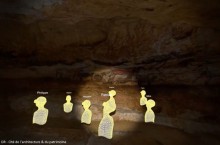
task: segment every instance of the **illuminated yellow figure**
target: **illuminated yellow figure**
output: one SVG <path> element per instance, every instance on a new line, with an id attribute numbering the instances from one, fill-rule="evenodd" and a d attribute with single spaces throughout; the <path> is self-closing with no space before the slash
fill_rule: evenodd
<path id="1" fill-rule="evenodd" d="M 141 93 L 140 104 L 142 106 L 146 104 L 147 98 L 145 97 L 146 93 L 146 92 L 147 91 L 143 90 L 139 93 Z"/>
<path id="2" fill-rule="evenodd" d="M 34 100 L 34 102 L 38 108 L 38 110 L 34 112 L 33 117 L 33 124 L 43 125 L 47 122 L 48 114 L 48 109 L 44 108 L 45 105 L 47 101 L 45 97 L 41 96 L 39 97 L 38 98 Z"/>
<path id="3" fill-rule="evenodd" d="M 68 95 L 66 97 L 66 103 L 63 104 L 64 112 L 69 113 L 71 112 L 73 107 L 73 103 L 69 102 L 71 101 L 71 97 L 72 96 Z"/>
<path id="4" fill-rule="evenodd" d="M 149 100 L 145 102 L 147 109 L 146 113 L 145 114 L 145 120 L 146 124 L 148 122 L 154 122 L 155 120 L 155 115 L 152 109 L 152 107 L 156 106 L 155 105 L 155 101 L 151 99 L 149 99 Z"/>
<path id="5" fill-rule="evenodd" d="M 98 136 L 102 136 L 108 139 L 111 139 L 113 136 L 114 121 L 112 117 L 111 118 L 110 113 L 114 112 L 116 109 L 115 99 L 113 98 L 116 94 L 116 91 L 112 90 L 110 92 L 109 90 L 110 99 L 108 101 L 103 103 L 103 117 L 99 125 L 98 132 Z"/>
<path id="6" fill-rule="evenodd" d="M 112 90 L 108 92 L 110 97 L 110 99 L 105 103 L 108 103 L 109 109 L 110 114 L 111 113 L 115 111 L 116 109 L 116 105 L 114 97 L 116 95 L 116 91 L 114 90 Z"/>
<path id="7" fill-rule="evenodd" d="M 113 137 L 113 133 L 114 121 L 112 117 L 110 115 L 111 108 L 107 102 L 104 102 L 103 105 L 104 109 L 103 110 L 103 117 L 99 125 L 98 132 L 98 136 L 102 136 L 106 138 L 111 139 Z"/>
<path id="8" fill-rule="evenodd" d="M 85 109 L 82 115 L 81 119 L 81 123 L 91 124 L 89 123 L 91 123 L 92 113 L 90 109 L 89 108 L 91 104 L 92 103 L 88 100 L 85 100 L 82 104 L 83 108 Z"/>

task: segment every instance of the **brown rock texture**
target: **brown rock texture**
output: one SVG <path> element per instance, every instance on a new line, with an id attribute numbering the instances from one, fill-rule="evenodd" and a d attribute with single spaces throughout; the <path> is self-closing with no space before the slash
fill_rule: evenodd
<path id="1" fill-rule="evenodd" d="M 183 145 L 193 145 L 197 144 L 206 145 L 219 145 L 220 120 L 219 115 L 220 55 L 220 5 L 218 0 L 207 1 L 202 0 L 100 0 L 3 0 L 0 3 L 0 84 L 1 90 L 0 110 L 3 111 L 0 132 L 0 137 L 6 137 L 53 140 L 55 136 L 59 140 L 68 140 L 67 144 L 91 145 L 96 144 L 122 144 Z M 117 109 L 113 117 L 115 121 L 114 139 L 110 141 L 97 137 L 97 128 L 102 115 L 102 103 L 109 98 L 101 94 L 107 93 L 112 86 L 117 92 L 116 100 Z M 37 91 L 49 91 L 48 102 L 46 106 L 50 111 L 47 125 L 42 127 L 31 125 L 32 114 L 36 109 L 32 101 L 38 96 Z M 140 90 L 145 88 L 147 92 L 156 101 L 156 105 L 153 109 L 156 115 L 156 124 L 143 124 L 143 117 L 146 107 L 139 106 Z M 82 112 L 81 102 L 87 98 L 83 96 L 89 96 L 92 103 L 91 109 L 94 113 L 92 126 L 81 125 L 79 120 Z M 67 91 L 72 92 L 74 107 L 72 114 L 64 114 L 62 106 L 65 101 Z"/>
<path id="2" fill-rule="evenodd" d="M 28 67 L 38 65 L 42 66 L 56 64 L 58 63 L 71 65 L 77 62 L 94 62 L 93 66 L 98 65 L 119 65 L 119 67 L 132 67 L 139 78 L 143 78 L 148 80 L 147 84 L 170 84 L 174 85 L 178 84 L 189 85 L 203 85 L 208 84 L 212 85 L 219 84 L 219 62 L 218 58 L 219 52 L 219 20 L 213 16 L 209 24 L 206 23 L 207 15 L 212 15 L 211 10 L 216 10 L 218 6 L 215 1 L 210 3 L 210 7 L 203 10 L 205 6 L 206 2 L 197 2 L 196 6 L 192 5 L 197 1 L 190 2 L 184 1 L 146 1 L 131 2 L 133 1 L 120 1 L 116 2 L 110 1 L 100 1 L 95 0 L 87 2 L 65 1 L 60 2 L 52 1 L 48 4 L 42 2 L 30 3 L 27 8 L 23 3 L 18 6 L 35 11 L 40 15 L 30 13 L 26 14 L 20 14 L 16 10 L 10 15 L 6 10 L 2 10 L 0 25 L 0 30 L 2 35 L 0 41 L 1 65 L 7 69 L 13 67 Z M 10 4 L 10 2 L 4 2 L 4 5 Z M 186 6 L 189 11 L 185 10 Z M 26 73 L 21 70 L 22 74 Z M 218 16 L 218 12 L 214 15 Z M 33 9 L 30 6 L 33 5 Z"/>

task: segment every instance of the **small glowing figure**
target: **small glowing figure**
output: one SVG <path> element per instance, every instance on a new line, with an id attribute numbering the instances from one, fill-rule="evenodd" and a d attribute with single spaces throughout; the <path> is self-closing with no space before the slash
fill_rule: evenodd
<path id="1" fill-rule="evenodd" d="M 71 112 L 73 107 L 73 103 L 71 103 L 71 97 L 72 96 L 68 95 L 66 97 L 66 103 L 63 104 L 64 112 L 69 113 Z"/>
<path id="2" fill-rule="evenodd" d="M 47 122 L 48 114 L 48 109 L 44 108 L 45 105 L 47 101 L 45 97 L 41 96 L 39 97 L 38 98 L 34 100 L 34 102 L 38 108 L 38 110 L 34 112 L 33 116 L 33 120 L 32 123 L 34 124 L 43 125 Z"/>
<path id="3" fill-rule="evenodd" d="M 109 107 L 110 107 L 109 110 L 110 113 L 114 112 L 116 109 L 116 105 L 114 97 L 116 95 L 116 91 L 114 90 L 112 90 L 108 92 L 110 97 L 110 99 L 105 103 L 108 103 Z"/>
<path id="4" fill-rule="evenodd" d="M 147 98 L 145 97 L 146 93 L 146 92 L 147 91 L 143 90 L 139 93 L 141 93 L 140 104 L 142 106 L 146 104 Z"/>
<path id="5" fill-rule="evenodd" d="M 103 117 L 99 125 L 98 132 L 98 136 L 102 136 L 108 139 L 112 139 L 113 135 L 114 121 L 112 117 L 111 118 L 110 113 L 114 112 L 116 109 L 115 99 L 113 98 L 116 94 L 116 91 L 112 90 L 110 91 L 109 92 L 110 99 L 106 102 L 103 103 Z"/>
<path id="6" fill-rule="evenodd" d="M 155 115 L 152 109 L 152 107 L 156 106 L 155 105 L 155 101 L 151 99 L 149 99 L 149 100 L 145 102 L 147 109 L 146 113 L 145 114 L 145 120 L 146 124 L 148 122 L 154 122 L 155 120 Z"/>
<path id="7" fill-rule="evenodd" d="M 88 108 L 91 106 L 91 102 L 89 100 L 85 100 L 82 104 L 83 108 L 85 109 L 82 115 L 81 119 L 81 123 L 91 124 L 89 123 L 91 123 L 92 113 L 90 109 Z"/>

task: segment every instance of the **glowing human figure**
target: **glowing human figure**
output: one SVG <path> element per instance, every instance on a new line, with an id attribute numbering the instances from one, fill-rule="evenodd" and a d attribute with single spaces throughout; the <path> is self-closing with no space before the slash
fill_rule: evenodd
<path id="1" fill-rule="evenodd" d="M 44 108 L 45 105 L 47 101 L 45 97 L 42 96 L 38 97 L 38 98 L 34 100 L 34 102 L 38 108 L 38 110 L 34 112 L 33 117 L 32 123 L 34 124 L 43 125 L 47 122 L 48 114 L 49 110 L 48 112 L 48 109 Z"/>
<path id="2" fill-rule="evenodd" d="M 108 139 L 111 139 L 113 136 L 114 121 L 112 117 L 111 118 L 110 113 L 114 112 L 116 110 L 116 106 L 114 96 L 116 95 L 116 91 L 112 90 L 110 91 L 109 92 L 110 99 L 106 102 L 103 103 L 103 117 L 99 125 L 98 132 L 98 136 L 102 136 Z"/>
<path id="3" fill-rule="evenodd" d="M 73 107 L 73 103 L 69 102 L 71 101 L 71 97 L 72 96 L 68 95 L 66 97 L 66 103 L 63 104 L 64 112 L 69 113 L 71 112 Z"/>
<path id="4" fill-rule="evenodd" d="M 106 102 L 104 102 L 103 105 L 104 109 L 103 107 L 103 117 L 99 125 L 98 132 L 98 136 L 102 136 L 108 139 L 110 139 L 114 136 L 113 135 L 114 121 L 112 117 L 110 115 L 110 111 L 112 110 L 108 103 Z"/>
<path id="5" fill-rule="evenodd" d="M 154 122 L 155 120 L 155 115 L 152 109 L 152 107 L 156 106 L 155 105 L 155 101 L 151 99 L 149 99 L 149 100 L 145 102 L 147 109 L 146 113 L 145 114 L 145 120 L 146 124 L 148 122 Z"/>
<path id="6" fill-rule="evenodd" d="M 112 90 L 108 92 L 110 97 L 110 99 L 105 103 L 108 103 L 109 107 L 110 107 L 109 110 L 110 113 L 114 112 L 116 109 L 116 105 L 114 97 L 116 95 L 116 91 L 114 90 Z"/>
<path id="7" fill-rule="evenodd" d="M 147 91 L 143 90 L 139 93 L 141 93 L 140 104 L 142 106 L 146 104 L 147 98 L 145 97 L 146 93 L 146 92 Z"/>
<path id="8" fill-rule="evenodd" d="M 89 123 L 91 123 L 92 113 L 90 109 L 88 108 L 91 106 L 91 102 L 88 100 L 84 100 L 86 101 L 82 102 L 82 105 L 85 110 L 84 111 L 81 118 L 81 123 L 91 124 Z"/>

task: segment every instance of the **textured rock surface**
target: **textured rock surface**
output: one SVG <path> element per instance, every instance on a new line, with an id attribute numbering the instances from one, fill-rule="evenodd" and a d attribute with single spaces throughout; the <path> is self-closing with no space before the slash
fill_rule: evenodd
<path id="1" fill-rule="evenodd" d="M 220 33 L 219 29 L 220 23 L 218 17 L 220 12 L 216 11 L 219 7 L 215 1 L 210 2 L 207 9 L 205 1 L 191 1 L 193 2 L 171 0 L 165 1 L 154 0 L 150 1 L 104 1 L 93 0 L 87 2 L 71 1 L 67 1 L 60 3 L 57 1 L 48 1 L 48 5 L 41 1 L 33 1 L 33 3 L 25 1 L 19 4 L 17 10 L 27 8 L 36 11 L 35 5 L 38 5 L 37 11 L 41 16 L 30 16 L 26 14 L 20 14 L 15 10 L 14 14 L 10 14 L 6 11 L 1 12 L 0 29 L 2 35 L 0 41 L 1 65 L 13 71 L 10 67 L 25 66 L 25 69 L 31 65 L 44 65 L 60 63 L 63 64 L 73 64 L 77 62 L 88 61 L 98 64 L 102 64 L 121 65 L 121 67 L 133 67 L 140 78 L 148 79 L 147 84 L 177 84 L 192 85 L 219 84 L 220 79 L 219 60 L 219 41 Z M 25 71 L 19 70 L 20 73 L 25 74 Z M 2 2 L 5 4 L 11 4 L 8 2 Z M 54 75 L 48 72 L 48 75 L 52 76 Z"/>
<path id="2" fill-rule="evenodd" d="M 67 140 L 69 144 L 89 145 L 98 144 L 128 144 L 183 145 L 189 144 L 219 145 L 220 120 L 219 115 L 220 56 L 220 26 L 219 13 L 220 5 L 218 0 L 207 1 L 203 0 L 120 0 L 91 0 L 87 1 L 81 0 L 1 0 L 0 5 L 0 78 L 1 93 L 0 108 L 3 113 L 1 122 L 0 137 L 14 137 L 20 139 L 24 139 Z M 108 99 L 100 94 L 106 93 L 112 85 L 118 93 L 116 98 L 117 110 L 114 116 L 115 122 L 114 139 L 111 141 L 96 137 L 98 124 L 102 116 L 102 103 Z M 36 91 L 49 91 L 47 108 L 51 110 L 49 115 L 48 124 L 42 128 L 31 124 L 32 114 L 36 109 L 32 101 L 37 97 Z M 155 125 L 142 123 L 143 115 L 146 109 L 139 106 L 140 87 L 144 87 L 156 102 L 157 106 L 153 108 L 156 114 L 156 120 Z M 86 98 L 82 96 L 91 96 L 93 116 L 93 124 L 89 126 L 80 125 L 79 121 L 82 110 L 81 102 Z M 65 101 L 66 91 L 72 91 L 74 110 L 71 114 L 63 114 L 62 105 Z"/>

